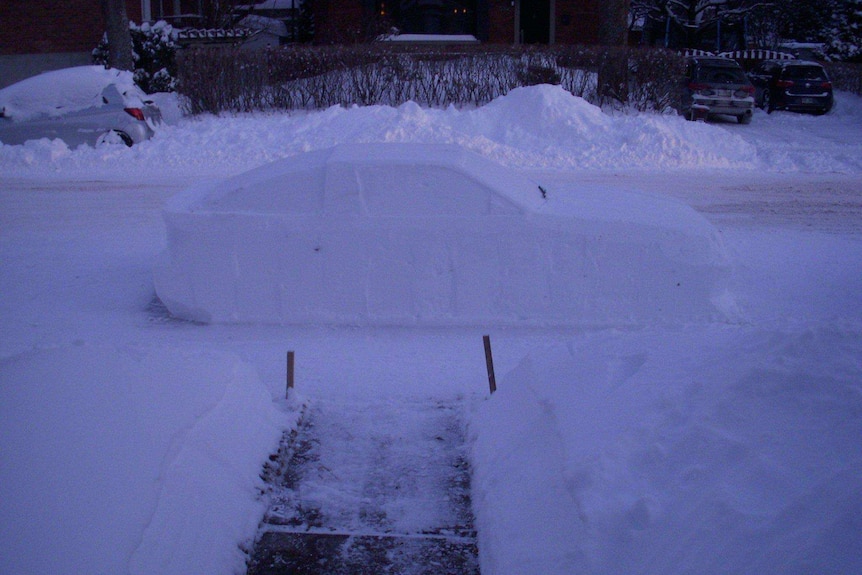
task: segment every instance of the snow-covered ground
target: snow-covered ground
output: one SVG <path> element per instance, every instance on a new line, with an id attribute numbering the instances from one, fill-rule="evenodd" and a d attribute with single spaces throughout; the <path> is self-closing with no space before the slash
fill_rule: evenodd
<path id="1" fill-rule="evenodd" d="M 241 573 L 246 549 L 265 510 L 258 473 L 303 402 L 386 397 L 393 410 L 416 400 L 462 396 L 470 405 L 470 437 L 474 470 L 473 498 L 483 574 L 563 573 L 862 573 L 862 196 L 862 99 L 839 92 L 834 112 L 822 117 L 757 112 L 751 125 L 690 123 L 674 116 L 609 114 L 547 85 L 516 91 L 480 109 L 427 110 L 414 105 L 182 120 L 166 98 L 162 104 L 170 123 L 151 140 L 132 148 L 70 149 L 55 140 L 0 149 L 0 573 Z M 359 142 L 454 143 L 545 183 L 550 198 L 625 197 L 641 192 L 690 205 L 715 227 L 732 261 L 731 295 L 738 312 L 731 321 L 699 322 L 670 316 L 664 323 L 604 327 L 433 326 L 205 325 L 170 320 L 154 299 L 153 269 L 167 242 L 160 209 L 176 193 L 306 151 Z M 492 337 L 499 391 L 488 400 L 481 335 Z M 283 402 L 284 354 L 296 350 L 298 391 L 291 402 Z"/>

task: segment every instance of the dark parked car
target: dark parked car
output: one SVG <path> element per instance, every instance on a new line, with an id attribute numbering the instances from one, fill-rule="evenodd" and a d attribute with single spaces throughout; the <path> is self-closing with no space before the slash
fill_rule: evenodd
<path id="1" fill-rule="evenodd" d="M 816 62 L 789 60 L 768 60 L 761 63 L 752 70 L 749 76 L 756 89 L 756 104 L 768 112 L 779 109 L 822 114 L 828 112 L 832 107 L 834 102 L 832 84 L 823 66 Z"/>
<path id="2" fill-rule="evenodd" d="M 43 138 L 62 139 L 69 147 L 83 144 L 120 143 L 130 146 L 152 137 L 154 130 L 161 122 L 161 112 L 134 83 L 132 73 L 95 66 L 85 66 L 47 72 L 21 81 L 0 90 L 0 142 L 13 145 Z"/>
<path id="3" fill-rule="evenodd" d="M 736 117 L 739 123 L 746 124 L 752 120 L 754 104 L 754 88 L 741 67 L 735 60 L 719 57 L 698 57 L 689 58 L 682 87 L 679 108 L 679 112 L 689 120 L 706 119 L 718 115 L 728 115 Z"/>

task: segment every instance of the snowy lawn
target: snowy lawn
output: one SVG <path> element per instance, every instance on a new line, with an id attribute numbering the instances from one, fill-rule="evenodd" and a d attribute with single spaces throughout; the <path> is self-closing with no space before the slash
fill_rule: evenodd
<path id="1" fill-rule="evenodd" d="M 473 497 L 483 574 L 862 573 L 862 203 L 862 100 L 839 92 L 835 110 L 823 117 L 757 112 L 751 125 L 688 123 L 675 116 L 609 115 L 554 88 L 534 86 L 474 110 L 368 107 L 304 113 L 181 119 L 163 102 L 170 124 L 151 140 L 129 149 L 70 149 L 56 140 L 0 149 L 0 573 L 242 573 L 245 553 L 266 506 L 259 498 L 261 466 L 295 418 L 301 401 L 387 397 L 391 406 L 462 394 L 472 406 Z M 346 142 L 453 143 L 547 183 L 548 194 L 571 202 L 584 197 L 629 198 L 641 192 L 686 203 L 712 223 L 731 259 L 730 293 L 738 313 L 732 321 L 708 322 L 669 317 L 660 324 L 518 328 L 510 325 L 447 326 L 209 325 L 169 320 L 154 300 L 153 269 L 167 242 L 160 210 L 175 193 L 293 155 Z M 491 334 L 500 391 L 487 400 L 481 334 Z M 284 352 L 296 350 L 298 395 L 283 403 Z"/>

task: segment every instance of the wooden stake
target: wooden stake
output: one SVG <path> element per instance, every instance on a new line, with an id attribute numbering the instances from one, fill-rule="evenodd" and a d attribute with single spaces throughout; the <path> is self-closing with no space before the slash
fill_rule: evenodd
<path id="1" fill-rule="evenodd" d="M 492 395 L 496 390 L 496 385 L 493 362 L 490 340 L 489 335 L 484 335 L 483 338 L 484 347 L 485 351 L 486 365 L 488 376 L 490 392 Z"/>
<path id="2" fill-rule="evenodd" d="M 289 396 L 290 390 L 294 388 L 294 351 L 288 351 L 287 354 L 286 390 L 286 398 Z"/>

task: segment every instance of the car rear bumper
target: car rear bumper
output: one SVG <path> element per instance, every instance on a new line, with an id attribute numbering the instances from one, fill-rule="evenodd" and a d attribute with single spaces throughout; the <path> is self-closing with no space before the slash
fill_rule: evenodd
<path id="1" fill-rule="evenodd" d="M 753 113 L 754 106 L 754 102 L 753 98 L 736 99 L 710 98 L 695 97 L 691 106 L 708 110 L 707 114 L 714 115 L 729 115 L 738 116 Z"/>
<path id="2" fill-rule="evenodd" d="M 123 127 L 123 131 L 131 138 L 134 143 L 139 143 L 148 139 L 154 135 L 154 132 L 150 126 L 145 122 L 134 122 Z"/>
<path id="3" fill-rule="evenodd" d="M 775 107 L 794 111 L 827 112 L 832 108 L 834 101 L 832 95 L 797 95 L 785 94 L 781 102 L 776 103 Z"/>

